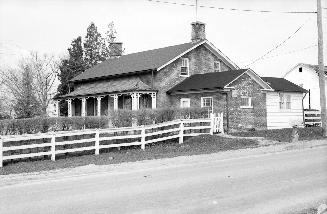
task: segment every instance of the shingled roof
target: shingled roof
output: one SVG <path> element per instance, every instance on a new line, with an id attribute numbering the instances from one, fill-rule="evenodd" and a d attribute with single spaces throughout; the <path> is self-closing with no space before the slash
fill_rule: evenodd
<path id="1" fill-rule="evenodd" d="M 270 85 L 275 91 L 288 92 L 293 92 L 306 93 L 307 91 L 301 87 L 283 78 L 269 77 L 262 77 L 262 79 Z"/>
<path id="2" fill-rule="evenodd" d="M 90 95 L 104 94 L 121 92 L 136 91 L 153 91 L 153 89 L 149 86 L 143 82 L 137 77 L 128 77 L 130 78 L 118 79 L 113 79 L 104 81 L 85 84 L 84 84 L 79 87 L 74 91 L 68 94 L 61 96 L 62 98 L 67 97 L 72 97 Z"/>
<path id="3" fill-rule="evenodd" d="M 241 69 L 239 70 L 233 70 L 222 72 L 217 72 L 201 74 L 196 74 L 189 77 L 169 90 L 167 93 L 190 92 L 194 91 L 209 90 L 222 89 L 228 84 L 236 78 L 248 70 L 249 69 Z"/>
<path id="4" fill-rule="evenodd" d="M 204 41 L 199 41 L 201 42 L 191 43 L 193 42 L 172 46 L 151 50 L 120 56 L 119 58 L 115 58 L 109 59 L 87 70 L 81 74 L 71 80 L 72 81 L 81 81 L 89 79 L 95 79 L 110 76 L 114 76 L 139 72 L 154 70 L 165 64 L 177 56 L 196 46 Z"/>

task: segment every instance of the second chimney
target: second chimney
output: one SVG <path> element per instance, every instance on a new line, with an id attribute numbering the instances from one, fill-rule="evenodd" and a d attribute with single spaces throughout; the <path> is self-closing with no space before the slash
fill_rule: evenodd
<path id="1" fill-rule="evenodd" d="M 192 27 L 191 40 L 193 42 L 197 42 L 203 40 L 207 39 L 206 38 L 205 31 L 205 23 L 204 23 L 197 21 L 191 23 Z"/>
<path id="2" fill-rule="evenodd" d="M 109 46 L 110 50 L 110 57 L 118 57 L 122 56 L 123 49 L 122 48 L 122 43 L 120 42 L 113 42 L 112 44 L 111 42 Z"/>

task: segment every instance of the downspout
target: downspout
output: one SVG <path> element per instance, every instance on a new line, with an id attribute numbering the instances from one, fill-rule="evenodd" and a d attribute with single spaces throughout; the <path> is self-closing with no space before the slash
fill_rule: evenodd
<path id="1" fill-rule="evenodd" d="M 304 100 L 308 92 L 306 92 L 302 99 L 302 106 L 303 120 L 303 124 L 305 127 L 305 120 L 304 105 Z M 309 101 L 310 99 L 310 89 L 309 91 Z M 311 109 L 310 107 L 308 108 Z M 310 101 L 308 102 L 310 103 Z M 310 104 L 308 105 L 310 106 Z"/>
<path id="2" fill-rule="evenodd" d="M 154 89 L 154 71 L 155 70 L 151 69 L 151 88 Z"/>
<path id="3" fill-rule="evenodd" d="M 223 94 L 227 95 L 226 96 L 226 122 L 227 134 L 229 130 L 229 105 L 228 92 L 227 92 Z"/>

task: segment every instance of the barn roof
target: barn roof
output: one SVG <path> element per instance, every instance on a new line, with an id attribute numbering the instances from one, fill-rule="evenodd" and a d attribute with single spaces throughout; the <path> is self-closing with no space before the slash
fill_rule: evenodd
<path id="1" fill-rule="evenodd" d="M 262 79 L 268 83 L 275 91 L 288 92 L 293 92 L 306 93 L 307 91 L 301 87 L 283 78 L 269 77 L 262 77 Z"/>

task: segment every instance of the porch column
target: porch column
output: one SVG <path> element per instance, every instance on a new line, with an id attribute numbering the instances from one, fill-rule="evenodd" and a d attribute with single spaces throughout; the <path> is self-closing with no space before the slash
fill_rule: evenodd
<path id="1" fill-rule="evenodd" d="M 72 117 L 72 100 L 70 99 L 67 100 L 68 104 L 68 117 Z"/>
<path id="2" fill-rule="evenodd" d="M 114 110 L 118 110 L 118 95 L 116 94 L 113 95 L 114 101 Z"/>
<path id="3" fill-rule="evenodd" d="M 132 110 L 138 110 L 139 106 L 139 95 L 140 97 L 139 93 L 133 93 L 131 94 L 132 100 Z"/>
<path id="4" fill-rule="evenodd" d="M 59 106 L 60 100 L 56 100 L 55 103 L 55 115 L 56 117 L 60 117 L 60 104 Z"/>
<path id="5" fill-rule="evenodd" d="M 108 114 L 106 115 L 109 115 L 110 109 L 110 96 L 108 94 Z"/>
<path id="6" fill-rule="evenodd" d="M 152 109 L 156 109 L 156 93 L 151 93 L 152 103 Z"/>
<path id="7" fill-rule="evenodd" d="M 84 96 L 82 99 L 81 116 L 85 117 L 86 115 L 86 99 Z"/>
<path id="8" fill-rule="evenodd" d="M 97 116 L 101 116 L 101 101 L 102 97 L 100 96 L 98 96 L 97 99 Z"/>

